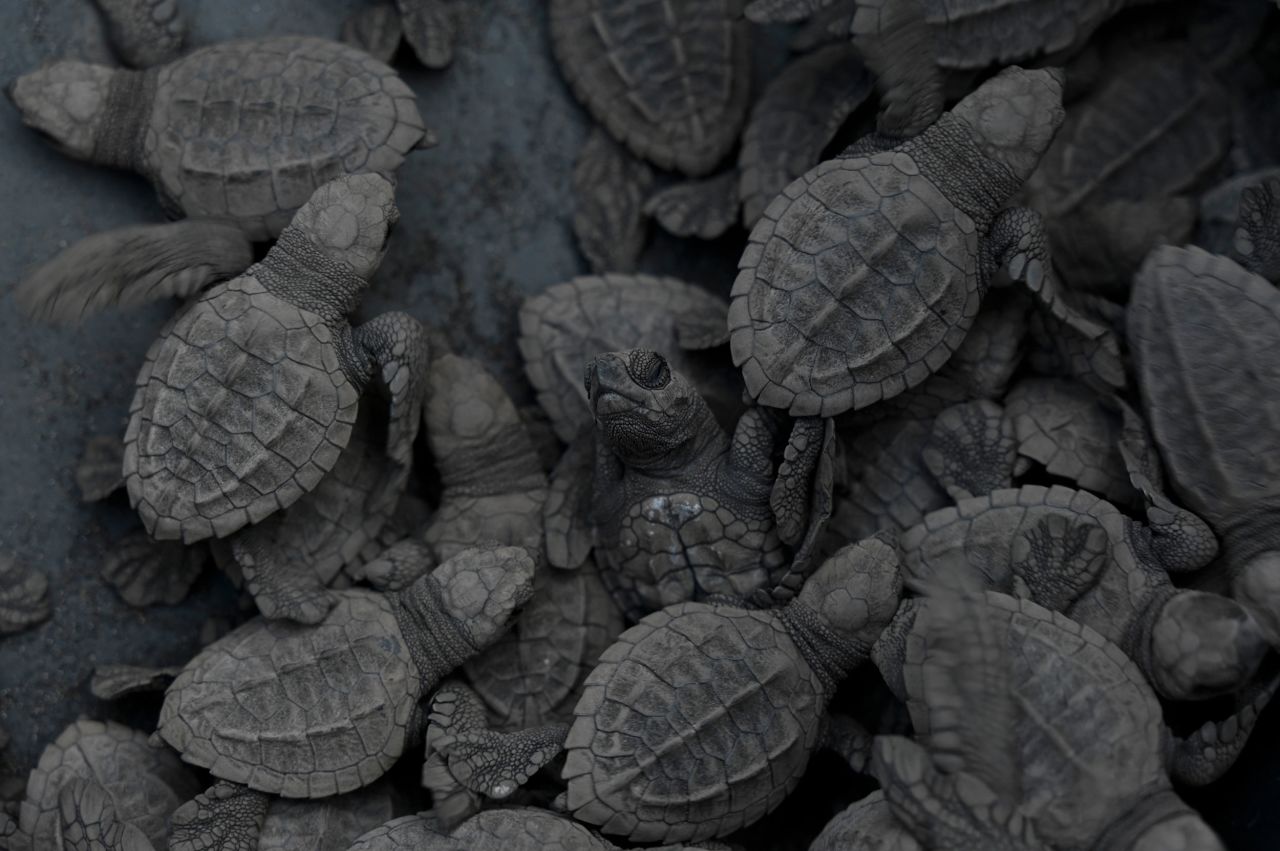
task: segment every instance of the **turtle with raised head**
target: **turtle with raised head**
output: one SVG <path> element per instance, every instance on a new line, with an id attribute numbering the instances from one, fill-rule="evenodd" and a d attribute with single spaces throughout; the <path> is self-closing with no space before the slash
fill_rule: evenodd
<path id="1" fill-rule="evenodd" d="M 61 821 L 59 794 L 76 778 L 96 783 L 119 822 L 131 825 L 156 848 L 166 848 L 167 821 L 181 804 L 201 788 L 193 775 L 171 752 L 150 746 L 146 734 L 115 722 L 79 720 L 67 727 L 43 752 L 27 781 L 26 797 L 19 809 L 17 850 L 29 847 L 39 851 L 55 847 Z"/>
<path id="2" fill-rule="evenodd" d="M 1268 649 L 1261 630 L 1245 608 L 1222 595 L 1174 587 L 1167 571 L 1192 571 L 1211 563 L 1217 551 L 1216 540 L 1203 522 L 1185 510 L 1174 514 L 1162 507 L 1153 507 L 1148 515 L 1158 522 L 1143 526 L 1092 494 L 1059 486 L 1048 488 L 1029 485 L 960 501 L 957 506 L 933 512 L 901 536 L 904 575 L 919 583 L 942 582 L 947 576 L 971 576 L 992 589 L 1025 597 L 1097 631 L 1130 655 L 1161 696 L 1177 700 L 1196 700 L 1237 690 L 1252 678 Z"/>
<path id="3" fill-rule="evenodd" d="M 125 441 L 124 472 L 129 498 L 152 537 L 191 543 L 211 537 L 224 538 L 287 507 L 315 488 L 335 465 L 352 434 L 362 393 L 378 375 L 392 396 L 386 455 L 407 469 L 418 427 L 428 346 L 426 333 L 417 320 L 401 312 L 386 313 L 353 328 L 349 321 L 386 250 L 387 238 L 398 218 L 393 185 L 380 175 L 363 174 L 336 178 L 316 191 L 265 257 L 239 277 L 209 289 L 171 321 L 151 347 L 137 380 Z M 390 487 L 376 498 L 392 506 L 399 493 Z"/>
<path id="4" fill-rule="evenodd" d="M 874 741 L 871 771 L 880 781 L 893 818 L 918 844 L 895 840 L 891 830 L 883 847 L 900 851 L 917 848 L 1054 849 L 1190 849 L 1220 851 L 1223 847 L 1202 819 L 1174 793 L 1166 768 L 1166 742 L 1160 704 L 1135 664 L 1118 647 L 1093 630 L 1034 603 L 993 592 L 945 592 L 938 589 L 925 598 L 902 648 L 908 703 L 918 741 L 891 735 Z M 877 808 L 873 802 L 862 809 L 874 815 Z"/>
<path id="5" fill-rule="evenodd" d="M 1280 290 L 1228 258 L 1197 249 L 1165 246 L 1151 253 L 1136 279 L 1128 316 L 1128 335 L 1144 409 L 1163 460 L 1172 492 L 1207 522 L 1221 541 L 1222 555 L 1214 577 L 1251 611 L 1273 645 L 1280 646 L 1280 462 L 1275 408 L 1280 395 L 1280 356 L 1274 343 L 1280 333 Z"/>
<path id="6" fill-rule="evenodd" d="M 729 313 L 732 355 L 754 400 L 798 415 L 833 416 L 893 398 L 937 372 L 960 346 L 989 287 L 1006 277 L 1024 284 L 1070 333 L 1083 336 L 1111 381 L 1124 382 L 1115 341 L 1104 328 L 1079 316 L 1058 291 L 1039 216 L 1025 208 L 1004 208 L 1033 171 L 1063 120 L 1061 71 L 1007 68 L 943 113 L 937 71 L 920 52 L 926 26 L 897 0 L 887 0 L 883 6 L 860 7 L 855 22 L 864 54 L 886 90 L 877 132 L 797 178 L 767 207 L 740 260 Z"/>
<path id="7" fill-rule="evenodd" d="M 748 32 L 739 0 L 639 0 L 552 0 L 549 6 L 553 50 L 568 85 L 594 118 L 636 155 L 664 169 L 677 169 L 692 176 L 710 173 L 734 145 L 747 111 L 749 74 Z"/>
<path id="8" fill-rule="evenodd" d="M 531 595 L 535 562 L 527 550 L 513 546 L 467 549 L 402 591 L 383 594 L 360 590 L 333 592 L 339 601 L 316 626 L 255 618 L 202 650 L 167 691 L 158 724 L 158 736 L 178 750 L 184 760 L 209 769 L 214 776 L 254 791 L 294 798 L 316 798 L 348 792 L 373 782 L 395 763 L 414 733 L 417 701 L 453 670 L 497 639 Z"/>
<path id="9" fill-rule="evenodd" d="M 655 612 L 621 635 L 589 677 L 565 745 L 567 755 L 562 775 L 568 784 L 564 807 L 578 820 L 600 827 L 603 833 L 639 842 L 686 842 L 723 836 L 750 825 L 777 807 L 800 781 L 813 751 L 823 742 L 827 706 L 842 679 L 867 658 L 872 644 L 897 610 L 902 585 L 894 548 L 875 537 L 846 547 L 822 564 L 787 606 L 753 611 L 727 604 L 683 603 Z M 837 739 L 848 758 L 856 748 L 845 726 Z"/>
<path id="10" fill-rule="evenodd" d="M 318 188 L 337 177 L 365 172 L 392 177 L 410 151 L 434 141 L 422 123 L 412 91 L 390 68 L 356 48 L 314 37 L 287 36 L 227 42 L 202 48 L 166 65 L 140 72 L 63 60 L 20 77 L 7 89 L 25 122 L 71 157 L 136 171 L 153 183 L 168 214 L 190 221 L 122 229 L 89 237 L 29 276 L 17 297 L 34 315 L 59 320 L 77 319 L 103 306 L 136 304 L 168 295 L 188 295 L 213 282 L 241 272 L 252 260 L 251 242 L 277 237 Z"/>
<path id="11" fill-rule="evenodd" d="M 556 566 L 576 567 L 591 549 L 573 538 L 593 540 L 603 579 L 626 616 L 633 620 L 670 604 L 720 595 L 766 601 L 791 599 L 813 568 L 813 548 L 830 511 L 834 468 L 832 423 L 814 418 L 796 419 L 783 448 L 784 417 L 760 407 L 749 408 L 740 418 L 731 437 L 718 423 L 700 393 L 660 354 L 644 349 L 599 354 L 587 364 L 585 385 L 596 423 L 594 447 L 586 446 L 587 473 L 555 481 L 548 511 L 565 516 L 548 518 L 548 554 Z"/>

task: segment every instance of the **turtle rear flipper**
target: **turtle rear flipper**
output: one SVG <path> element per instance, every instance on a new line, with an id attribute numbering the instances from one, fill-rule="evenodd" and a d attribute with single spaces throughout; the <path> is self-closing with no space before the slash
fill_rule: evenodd
<path id="1" fill-rule="evenodd" d="M 162 692 L 182 671 L 182 667 L 171 667 L 151 668 L 129 665 L 101 665 L 94 668 L 90 684 L 90 690 L 94 697 L 103 700 L 114 700 L 127 695 L 142 692 Z"/>
<path id="2" fill-rule="evenodd" d="M 570 445 L 552 473 L 547 501 L 544 506 L 545 540 L 548 560 L 553 567 L 564 569 L 576 569 L 584 563 L 592 550 L 593 533 L 590 519 L 592 467 L 595 456 L 595 432 L 589 432 L 584 436 Z"/>
<path id="3" fill-rule="evenodd" d="M 178 58 L 186 35 L 186 25 L 181 16 L 179 5 L 171 0 L 94 0 L 106 18 L 113 48 L 127 64 L 136 68 L 146 68 L 170 62 Z"/>
<path id="4" fill-rule="evenodd" d="M 644 213 L 654 218 L 670 234 L 681 237 L 696 237 L 707 240 L 718 238 L 730 229 L 737 220 L 739 206 L 738 173 L 735 168 L 710 177 L 680 182 L 665 188 L 649 197 L 644 204 Z"/>
<path id="5" fill-rule="evenodd" d="M 170 821 L 169 851 L 256 851 L 261 830 L 265 820 L 270 798 L 267 794 L 225 781 L 218 781 L 210 788 L 176 810 Z"/>
<path id="6" fill-rule="evenodd" d="M 278 515 L 242 531 L 231 540 L 232 553 L 241 570 L 246 586 L 263 616 L 268 619 L 284 619 L 306 624 L 320 623 L 336 602 L 318 573 L 308 564 L 302 563 L 275 545 L 271 532 Z"/>
<path id="7" fill-rule="evenodd" d="M 1011 487 L 1017 464 L 1017 447 L 1012 420 L 1001 406 L 988 400 L 979 400 L 953 406 L 941 412 L 933 423 L 929 440 L 921 453 L 922 460 L 955 501 L 987 494 L 999 489 Z"/>
<path id="8" fill-rule="evenodd" d="M 124 487 L 123 463 L 124 447 L 122 439 L 116 435 L 95 435 L 88 439 L 75 473 L 77 483 L 83 502 L 96 502 L 104 499 Z"/>
<path id="9" fill-rule="evenodd" d="M 77 242 L 34 271 L 18 287 L 14 296 L 28 316 L 55 324 L 76 323 L 108 307 L 133 307 L 170 297 L 186 298 L 213 283 L 239 274 L 253 262 L 251 242 L 238 227 L 228 222 L 192 219 L 167 224 L 134 226 L 95 234 Z"/>
<path id="10" fill-rule="evenodd" d="M 1238 224 L 1234 237 L 1232 255 L 1247 270 L 1280 285 L 1280 178 L 1272 178 L 1260 184 L 1245 188 L 1242 193 L 1239 208 Z"/>
<path id="11" fill-rule="evenodd" d="M 854 44 L 876 76 L 882 104 L 877 123 L 877 134 L 894 144 L 898 141 L 918 135 L 942 114 L 944 105 L 943 78 L 936 65 L 934 37 L 927 23 L 922 0 L 860 0 L 850 28 Z"/>
<path id="12" fill-rule="evenodd" d="M 95 781 L 82 778 L 75 778 L 63 786 L 58 796 L 61 840 L 59 847 L 67 851 L 154 851 L 154 846 L 143 832 L 132 824 L 119 820 L 114 804 L 106 790 Z"/>
<path id="13" fill-rule="evenodd" d="M 574 202 L 573 229 L 580 251 L 596 273 L 633 271 L 649 234 L 645 217 L 645 199 L 652 187 L 653 171 L 647 163 L 635 157 L 598 125 L 579 151 L 572 177 Z"/>
<path id="14" fill-rule="evenodd" d="M 1280 684 L 1280 675 L 1273 669 L 1268 675 L 1255 680 L 1235 695 L 1236 709 L 1228 719 L 1205 723 L 1188 737 L 1174 737 L 1170 762 L 1170 773 L 1174 780 L 1190 786 L 1206 785 L 1219 779 L 1231 768 L 1249 740 L 1258 719 L 1271 700 Z"/>
<path id="15" fill-rule="evenodd" d="M 452 15 L 452 4 L 441 0 L 397 0 L 405 40 L 409 43 L 424 66 L 433 69 L 443 69 L 453 61 L 456 30 Z"/>
<path id="16" fill-rule="evenodd" d="M 344 43 L 360 48 L 382 62 L 389 63 L 395 55 L 403 36 L 401 16 L 396 4 L 390 0 L 380 0 L 380 2 L 365 3 L 343 21 L 339 39 Z"/>
<path id="17" fill-rule="evenodd" d="M 386 453 L 400 469 L 381 485 L 380 492 L 371 495 L 368 504 L 372 510 L 392 510 L 401 493 L 412 465 L 413 447 L 422 419 L 422 406 L 426 391 L 430 350 L 428 333 L 417 320 L 405 313 L 396 311 L 382 314 L 354 329 L 352 338 L 379 371 L 383 383 L 392 398 Z"/>

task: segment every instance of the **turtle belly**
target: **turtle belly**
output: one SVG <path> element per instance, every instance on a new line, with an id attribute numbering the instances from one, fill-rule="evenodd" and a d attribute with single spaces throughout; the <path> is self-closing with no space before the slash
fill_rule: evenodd
<path id="1" fill-rule="evenodd" d="M 368 172 L 392 174 L 425 133 L 413 94 L 389 67 L 353 47 L 325 39 L 302 37 L 280 37 L 227 42 L 198 50 L 158 71 L 156 96 L 142 151 L 143 168 L 167 204 L 189 216 L 235 220 L 252 240 L 275 238 L 316 188 L 341 175 Z"/>
<path id="2" fill-rule="evenodd" d="M 940 369 L 963 340 L 980 307 L 981 295 L 977 273 L 978 239 L 975 223 L 950 203 L 904 153 L 890 152 L 867 158 L 836 159 L 822 163 L 792 183 L 772 204 L 753 231 L 734 285 L 729 321 L 733 359 L 741 367 L 749 390 L 761 403 L 789 409 L 793 415 L 833 416 L 896 396 Z"/>
<path id="3" fill-rule="evenodd" d="M 777 619 L 768 613 L 692 603 L 657 612 L 620 636 L 587 680 L 566 745 L 567 803 L 574 817 L 635 841 L 694 841 L 727 834 L 753 822 L 778 806 L 799 780 L 818 739 L 825 702 L 818 681 Z"/>
<path id="4" fill-rule="evenodd" d="M 152 350 L 140 375 L 125 439 L 124 471 L 130 499 L 154 538 L 196 541 L 212 536 L 224 537 L 289 505 L 318 485 L 348 442 L 357 412 L 358 393 L 341 368 L 330 330 L 319 317 L 273 297 L 252 276 L 243 276 L 213 290 L 183 314 Z"/>
<path id="5" fill-rule="evenodd" d="M 159 733 L 186 761 L 206 768 L 217 777 L 272 794 L 298 798 L 315 798 L 348 792 L 373 782 L 392 766 L 404 748 L 409 720 L 421 690 L 420 678 L 386 596 L 366 591 L 344 591 L 323 623 L 312 626 L 256 618 L 200 652 L 168 690 L 159 723 Z"/>
<path id="6" fill-rule="evenodd" d="M 616 600 L 631 620 L 676 603 L 700 600 L 717 593 L 743 598 L 777 580 L 790 558 L 776 531 L 774 520 L 767 510 L 762 517 L 742 519 L 736 511 L 712 498 L 688 492 L 648 495 L 632 502 L 617 524 L 607 531 L 599 551 L 607 569 L 602 573 Z"/>

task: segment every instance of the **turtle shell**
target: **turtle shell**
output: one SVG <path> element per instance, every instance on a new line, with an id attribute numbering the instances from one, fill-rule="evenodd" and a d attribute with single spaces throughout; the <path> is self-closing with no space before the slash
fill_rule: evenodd
<path id="1" fill-rule="evenodd" d="M 312 626 L 255 618 L 203 650 L 168 689 L 158 724 L 159 734 L 189 762 L 207 768 L 217 777 L 264 792 L 297 798 L 330 796 L 351 791 L 375 781 L 398 759 L 406 743 L 409 721 L 421 691 L 421 677 L 398 626 L 390 597 L 365 590 L 334 591 L 337 602 L 322 623 Z"/>
<path id="2" fill-rule="evenodd" d="M 167 819 L 182 804 L 202 790 L 194 777 L 171 752 L 151 746 L 146 734 L 114 722 L 79 720 L 70 725 L 44 751 L 28 779 L 26 797 L 19 811 L 19 829 L 30 838 L 34 849 L 62 847 L 57 838 L 59 827 L 59 794 L 64 785 L 77 778 L 93 781 L 102 787 L 113 802 L 120 821 L 133 825 L 143 832 L 157 849 L 167 847 Z"/>
<path id="3" fill-rule="evenodd" d="M 124 472 L 130 499 L 150 533 L 158 539 L 181 538 L 188 544 L 211 536 L 224 537 L 289 505 L 311 490 L 331 470 L 348 441 L 356 418 L 359 394 L 341 367 L 334 332 L 316 315 L 284 301 L 267 291 L 253 275 L 247 274 L 215 288 L 178 316 L 151 348 L 138 379 L 125 438 Z"/>
<path id="4" fill-rule="evenodd" d="M 621 635 L 588 678 L 566 743 L 567 809 L 575 818 L 634 841 L 692 841 L 725 835 L 752 823 L 778 806 L 799 780 L 818 741 L 828 695 L 775 613 L 685 602 L 651 614 Z"/>
<path id="5" fill-rule="evenodd" d="M 685 351 L 719 346 L 728 338 L 724 323 L 727 307 L 721 299 L 698 287 L 673 278 L 642 275 L 583 276 L 553 286 L 521 305 L 519 346 L 524 359 L 526 373 L 561 440 L 569 444 L 593 425 L 583 382 L 584 369 L 591 358 L 602 352 L 643 348 L 662 352 L 673 370 L 696 377 L 698 373 Z"/>
<path id="6" fill-rule="evenodd" d="M 1223 540 L 1225 555 L 1236 565 L 1260 552 L 1280 547 L 1274 519 L 1280 503 L 1280 448 L 1275 423 L 1280 417 L 1280 351 L 1275 344 L 1280 330 L 1280 290 L 1261 277 L 1249 273 L 1232 260 L 1196 249 L 1163 246 L 1150 255 L 1136 279 L 1128 316 L 1128 334 L 1149 424 L 1162 454 L 1170 483 L 1189 508 L 1203 517 Z"/>
<path id="7" fill-rule="evenodd" d="M 350 847 L 349 851 L 465 851 L 465 846 L 449 837 L 430 811 L 395 819 L 371 830 L 357 839 Z"/>
<path id="8" fill-rule="evenodd" d="M 547 810 L 530 807 L 513 807 L 488 810 L 477 814 L 458 827 L 451 835 L 469 851 L 540 851 L 544 849 L 558 849 L 562 851 L 613 851 L 617 847 L 570 819 Z"/>
<path id="9" fill-rule="evenodd" d="M 829 417 L 891 398 L 916 385 L 943 366 L 963 340 L 979 309 L 981 297 L 977 267 L 979 236 L 973 219 L 955 207 L 903 151 L 889 151 L 866 157 L 841 157 L 823 162 L 792 182 L 764 211 L 741 258 L 729 312 L 730 342 L 734 363 L 741 367 L 748 391 L 762 404 L 787 409 L 795 416 L 818 415 Z"/>
<path id="10" fill-rule="evenodd" d="M 710 172 L 734 145 L 748 106 L 749 56 L 747 25 L 742 16 L 742 0 L 551 0 L 550 11 L 553 48 L 562 72 L 577 97 L 608 131 L 637 155 L 665 169 L 675 168 L 695 177 Z"/>
<path id="11" fill-rule="evenodd" d="M 342 174 L 374 172 L 390 176 L 426 134 L 413 93 L 391 68 L 355 47 L 320 38 L 289 36 L 232 41 L 205 47 L 154 71 L 155 99 L 143 129 L 139 168 L 152 179 L 164 201 L 188 217 L 234 219 L 254 241 L 277 236 L 317 187 Z"/>

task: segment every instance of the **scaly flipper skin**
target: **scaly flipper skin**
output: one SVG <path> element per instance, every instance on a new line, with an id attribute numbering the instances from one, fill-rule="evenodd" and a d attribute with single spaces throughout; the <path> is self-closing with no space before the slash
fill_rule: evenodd
<path id="1" fill-rule="evenodd" d="M 230 221 L 188 220 L 159 225 L 134 226 L 95 234 L 80 240 L 28 275 L 15 291 L 15 297 L 27 316 L 53 324 L 75 324 L 104 309 L 134 307 L 171 297 L 186 298 L 219 281 L 226 280 L 244 271 L 252 262 L 252 245 L 242 231 Z"/>
<path id="2" fill-rule="evenodd" d="M 1262 674 L 1258 679 L 1241 689 L 1234 697 L 1235 710 L 1228 718 L 1207 722 L 1188 737 L 1173 737 L 1170 772 L 1175 781 L 1192 786 L 1205 785 L 1217 781 L 1231 768 L 1249 740 L 1258 720 L 1280 686 L 1280 678 L 1273 669 Z"/>
<path id="3" fill-rule="evenodd" d="M 645 202 L 643 210 L 646 215 L 654 218 L 663 229 L 674 236 L 695 237 L 708 240 L 718 238 L 730 229 L 737 220 L 739 202 L 737 170 L 730 170 L 710 177 L 673 184 L 650 196 Z"/>
<path id="4" fill-rule="evenodd" d="M 894 817 L 882 791 L 878 790 L 855 802 L 831 819 L 810 846 L 809 851 L 896 851 L 923 851 L 922 846 L 902 826 Z"/>
<path id="5" fill-rule="evenodd" d="M 872 643 L 895 614 L 902 588 L 895 550 L 882 540 L 870 539 L 848 546 L 829 559 L 807 580 L 797 599 L 783 607 L 765 610 L 685 602 L 652 614 L 621 635 L 589 677 L 565 745 L 566 808 L 577 819 L 637 842 L 693 842 L 727 834 L 751 824 L 776 807 L 796 784 L 823 735 L 825 707 L 842 679 L 868 656 Z"/>
<path id="6" fill-rule="evenodd" d="M 29 628 L 49 618 L 51 610 L 48 598 L 48 581 L 45 575 L 21 564 L 12 555 L 0 555 L 0 635 L 18 632 Z"/>
<path id="7" fill-rule="evenodd" d="M 307 564 L 291 559 L 267 546 L 253 546 L 243 533 L 232 538 L 231 549 L 244 580 L 246 588 L 253 597 L 260 613 L 268 619 L 284 619 L 305 624 L 320 623 L 336 602 L 319 575 Z M 251 532 L 257 527 L 251 527 L 244 532 Z"/>
<path id="8" fill-rule="evenodd" d="M 77 778 L 62 787 L 58 795 L 60 822 L 61 848 L 65 851 L 155 851 L 152 843 L 136 826 L 120 820 L 109 794 L 95 781 Z"/>
<path id="9" fill-rule="evenodd" d="M 186 35 L 186 27 L 176 0 L 93 0 L 107 19 L 114 49 L 128 65 L 137 68 L 146 68 L 170 62 L 178 58 Z"/>
<path id="10" fill-rule="evenodd" d="M 453 17 L 456 0 L 396 0 L 402 24 L 404 36 L 424 66 L 433 69 L 443 69 L 452 63 L 456 30 Z"/>
<path id="11" fill-rule="evenodd" d="M 1233 257 L 1248 270 L 1276 284 L 1280 284 L 1280 178 L 1272 178 L 1258 185 L 1245 188 L 1241 196 L 1239 219 L 1233 242 Z"/>
<path id="12" fill-rule="evenodd" d="M 1164 461 L 1170 492 L 1210 526 L 1221 542 L 1220 577 L 1232 582 L 1232 594 L 1250 609 L 1272 643 L 1280 645 L 1280 583 L 1276 567 L 1280 544 L 1280 525 L 1275 521 L 1280 503 L 1280 453 L 1276 453 L 1275 400 L 1280 397 L 1280 383 L 1275 338 L 1280 326 L 1280 294 L 1274 285 L 1226 258 L 1196 249 L 1165 246 L 1151 253 L 1136 279 L 1128 316 L 1128 336 L 1145 413 Z"/>
<path id="13" fill-rule="evenodd" d="M 188 547 L 172 541 L 155 541 L 145 531 L 136 530 L 113 544 L 103 557 L 101 572 L 103 580 L 113 588 L 127 604 L 141 609 L 155 604 L 174 605 L 184 600 L 208 561 L 208 549 L 202 546 Z"/>
<path id="14" fill-rule="evenodd" d="M 987 400 L 980 400 L 951 407 L 940 413 L 933 423 L 929 441 L 921 453 L 922 460 L 953 500 L 958 501 L 1011 486 L 1016 464 L 1016 451 L 1013 423 L 1000 406 Z"/>
<path id="15" fill-rule="evenodd" d="M 942 114 L 944 101 L 943 80 L 933 61 L 937 46 L 937 35 L 927 25 L 925 17 L 925 0 L 860 0 L 850 26 L 853 43 L 875 75 L 882 100 L 877 132 L 882 141 L 898 140 L 919 135 Z"/>
<path id="16" fill-rule="evenodd" d="M 360 48 L 381 62 L 390 63 L 400 44 L 403 34 L 403 28 L 399 10 L 394 0 L 377 0 L 377 2 L 365 2 L 344 20 L 339 39 L 344 43 Z"/>
<path id="17" fill-rule="evenodd" d="M 257 851 L 260 832 L 266 817 L 270 796 L 226 781 L 220 781 L 178 809 L 171 820 L 168 848 L 172 851 Z"/>
<path id="18" fill-rule="evenodd" d="M 787 187 L 766 209 L 742 256 L 729 310 L 730 348 L 752 397 L 760 404 L 787 409 L 794 416 L 833 416 L 875 405 L 918 385 L 942 368 L 966 337 L 994 274 L 993 257 L 1008 262 L 1013 220 L 999 211 L 1034 169 L 1062 119 L 1062 79 L 1059 71 L 1010 68 L 995 76 L 909 139 L 863 155 L 855 148 L 814 167 Z"/>
<path id="19" fill-rule="evenodd" d="M 77 466 L 75 475 L 82 501 L 87 502 L 101 501 L 124 487 L 122 467 L 124 449 L 122 440 L 116 435 L 94 435 L 86 441 L 84 451 Z"/>
<path id="20" fill-rule="evenodd" d="M 574 201 L 573 228 L 579 249 L 595 273 L 633 272 L 648 235 L 645 213 L 645 200 L 651 189 L 654 177 L 651 167 L 631 154 L 598 125 L 593 130 L 580 150 L 573 170 L 572 183 Z"/>
<path id="21" fill-rule="evenodd" d="M 692 0 L 625 2 L 618 0 L 554 0 L 549 4 L 553 50 L 569 87 L 597 121 L 637 155 L 664 169 L 678 169 L 693 177 L 709 174 L 733 146 L 745 116 L 748 103 L 748 25 L 741 17 L 741 0 Z M 655 66 L 665 69 L 661 75 L 649 72 Z"/>
<path id="22" fill-rule="evenodd" d="M 459 681 L 445 683 L 432 699 L 426 745 L 427 757 L 422 776 L 423 785 L 431 791 L 436 815 L 450 830 L 480 810 L 481 796 L 496 800 L 507 799 L 561 752 L 568 725 L 556 724 L 504 733 L 489 728 L 484 707 L 478 696 Z"/>

